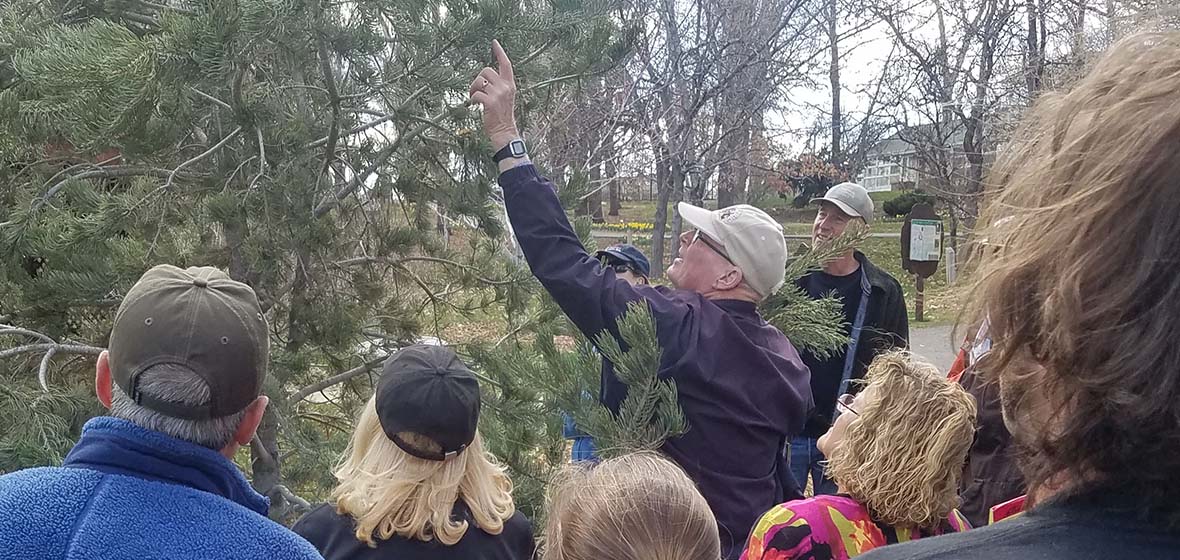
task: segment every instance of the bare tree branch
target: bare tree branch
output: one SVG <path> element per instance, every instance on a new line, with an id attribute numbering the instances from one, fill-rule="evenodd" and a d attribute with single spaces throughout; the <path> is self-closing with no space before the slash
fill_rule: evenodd
<path id="1" fill-rule="evenodd" d="M 310 395 L 339 384 L 366 373 L 381 366 L 390 354 L 385 354 L 368 361 L 361 365 L 298 390 L 293 393 L 287 400 L 290 403 L 297 403 L 305 399 Z"/>

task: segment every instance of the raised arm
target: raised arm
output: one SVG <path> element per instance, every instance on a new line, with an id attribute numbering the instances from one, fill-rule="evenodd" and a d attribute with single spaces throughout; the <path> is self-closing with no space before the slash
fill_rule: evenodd
<path id="1" fill-rule="evenodd" d="M 617 335 L 615 320 L 625 310 L 628 303 L 643 299 L 649 301 L 658 324 L 678 323 L 689 311 L 687 305 L 649 287 L 635 287 L 616 277 L 613 271 L 602 267 L 584 248 L 574 232 L 550 182 L 541 176 L 526 156 L 520 158 L 510 157 L 500 162 L 500 183 L 503 189 L 507 212 L 518 242 L 533 273 L 576 326 L 590 337 L 607 330 Z M 492 46 L 500 69 L 484 68 L 472 83 L 469 91 L 472 102 L 482 105 L 485 128 L 496 151 L 519 138 L 514 116 L 515 87 L 511 62 L 497 41 Z"/>

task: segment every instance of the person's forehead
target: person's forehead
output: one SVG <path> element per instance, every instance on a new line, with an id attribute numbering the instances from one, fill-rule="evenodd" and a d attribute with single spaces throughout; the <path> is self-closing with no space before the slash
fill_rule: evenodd
<path id="1" fill-rule="evenodd" d="M 844 212 L 842 209 L 833 203 L 826 201 L 821 201 L 819 211 L 821 211 L 829 214 L 833 214 L 846 219 L 851 219 L 852 217 Z"/>

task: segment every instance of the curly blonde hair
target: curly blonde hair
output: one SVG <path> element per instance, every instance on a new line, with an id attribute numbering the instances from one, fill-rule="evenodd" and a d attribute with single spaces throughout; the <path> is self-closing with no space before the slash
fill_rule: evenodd
<path id="1" fill-rule="evenodd" d="M 468 521 L 452 519 L 452 509 L 457 500 L 463 499 L 475 522 L 484 532 L 495 535 L 503 531 L 504 522 L 515 514 L 511 480 L 499 464 L 485 452 L 479 434 L 463 452 L 445 461 L 434 461 L 417 458 L 403 451 L 386 436 L 379 422 L 373 397 L 363 408 L 343 459 L 335 474 L 340 483 L 331 494 L 338 512 L 356 520 L 356 538 L 370 546 L 394 536 L 429 541 L 436 538 L 445 545 L 453 545 L 461 539 L 468 529 Z M 441 449 L 436 442 L 417 434 L 404 433 L 398 435 L 417 447 Z"/>
<path id="2" fill-rule="evenodd" d="M 872 391 L 872 397 L 847 425 L 844 437 L 828 457 L 827 473 L 850 496 L 866 506 L 877 520 L 895 527 L 936 527 L 958 504 L 958 489 L 962 468 L 975 430 L 976 404 L 973 398 L 957 384 L 945 378 L 934 366 L 913 360 L 908 353 L 883 354 L 871 364 L 866 375 L 864 391 Z"/>
<path id="3" fill-rule="evenodd" d="M 641 452 L 607 460 L 596 466 L 571 465 L 550 484 L 547 510 L 548 518 L 542 544 L 543 560 L 719 560 L 721 555 L 718 525 L 707 503 L 694 484 L 679 466 L 655 452 Z"/>

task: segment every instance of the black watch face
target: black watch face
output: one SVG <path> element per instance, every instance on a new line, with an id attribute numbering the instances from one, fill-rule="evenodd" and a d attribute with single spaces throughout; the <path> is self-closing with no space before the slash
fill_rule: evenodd
<path id="1" fill-rule="evenodd" d="M 517 158 L 522 157 L 527 154 L 525 143 L 521 140 L 513 140 L 508 145 L 511 156 Z"/>

